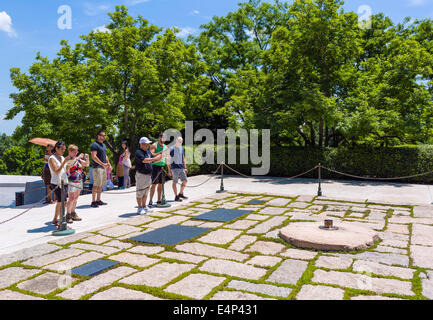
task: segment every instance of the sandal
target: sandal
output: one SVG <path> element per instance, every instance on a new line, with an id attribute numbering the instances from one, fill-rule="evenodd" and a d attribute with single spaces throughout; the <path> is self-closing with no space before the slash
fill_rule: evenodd
<path id="1" fill-rule="evenodd" d="M 58 227 L 59 226 L 59 222 L 54 220 L 52 222 L 53 225 Z"/>

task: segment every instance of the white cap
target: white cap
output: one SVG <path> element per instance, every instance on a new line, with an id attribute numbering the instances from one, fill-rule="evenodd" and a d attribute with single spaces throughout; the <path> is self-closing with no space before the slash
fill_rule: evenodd
<path id="1" fill-rule="evenodd" d="M 139 142 L 140 144 L 144 143 L 145 144 L 149 144 L 152 142 L 146 137 L 142 137 Z"/>

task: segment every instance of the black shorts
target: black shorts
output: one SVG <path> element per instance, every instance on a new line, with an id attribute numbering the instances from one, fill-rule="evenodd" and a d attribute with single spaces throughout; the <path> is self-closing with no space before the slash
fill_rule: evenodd
<path id="1" fill-rule="evenodd" d="M 60 185 L 57 189 L 57 185 L 51 184 L 50 186 L 51 190 L 54 190 L 55 200 L 59 201 L 60 203 L 61 199 L 61 189 Z M 64 185 L 64 199 L 66 200 L 68 197 L 68 186 L 66 185 Z"/>
<path id="2" fill-rule="evenodd" d="M 163 183 L 163 175 L 165 175 L 165 173 L 163 169 L 163 167 L 154 165 L 152 167 L 152 184 L 154 185 Z M 164 177 L 165 179 L 165 176 Z"/>

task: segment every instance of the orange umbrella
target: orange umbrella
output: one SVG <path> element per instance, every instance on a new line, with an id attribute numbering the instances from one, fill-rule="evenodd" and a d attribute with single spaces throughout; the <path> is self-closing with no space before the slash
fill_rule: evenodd
<path id="1" fill-rule="evenodd" d="M 50 144 L 54 146 L 57 142 L 57 141 L 51 139 L 45 138 L 36 138 L 29 140 L 29 143 L 33 143 L 33 144 L 42 146 L 46 147 L 49 143 Z"/>

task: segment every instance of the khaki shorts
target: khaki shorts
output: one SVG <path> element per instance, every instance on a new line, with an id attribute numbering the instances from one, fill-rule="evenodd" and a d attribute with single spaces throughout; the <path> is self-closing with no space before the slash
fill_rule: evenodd
<path id="1" fill-rule="evenodd" d="M 147 197 L 149 193 L 150 188 L 152 184 L 152 181 L 151 174 L 146 175 L 137 172 L 136 175 L 136 197 L 140 199 L 146 196 Z"/>
<path id="2" fill-rule="evenodd" d="M 96 187 L 102 187 L 106 184 L 107 180 L 107 173 L 105 169 L 103 168 L 93 168 L 93 186 Z"/>

